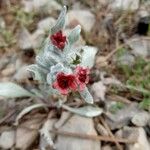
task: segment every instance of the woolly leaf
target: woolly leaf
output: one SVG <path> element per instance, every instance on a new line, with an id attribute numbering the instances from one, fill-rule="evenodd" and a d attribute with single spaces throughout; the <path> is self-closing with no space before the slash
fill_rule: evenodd
<path id="1" fill-rule="evenodd" d="M 60 16 L 59 16 L 55 26 L 54 25 L 51 29 L 51 34 L 53 34 L 63 29 L 63 28 L 65 24 L 66 8 L 66 6 L 64 6 L 60 14 Z"/>
<path id="2" fill-rule="evenodd" d="M 88 103 L 93 104 L 93 98 L 87 88 L 87 87 L 82 91 L 80 91 L 80 94 L 83 99 Z"/>
<path id="3" fill-rule="evenodd" d="M 46 106 L 48 105 L 44 104 L 40 103 L 42 104 L 35 104 L 25 108 L 20 112 L 16 118 L 15 125 L 18 125 L 20 119 L 25 115 L 31 111 L 38 108 L 48 107 Z"/>
<path id="4" fill-rule="evenodd" d="M 43 68 L 38 67 L 38 65 L 34 64 L 27 67 L 29 68 L 27 70 L 34 74 L 34 80 L 37 80 L 43 82 L 46 80 L 46 76 L 44 72 L 45 71 L 41 69 Z"/>
<path id="5" fill-rule="evenodd" d="M 80 25 L 79 25 L 75 27 L 71 32 L 68 37 L 68 42 L 69 40 L 70 45 L 74 44 L 79 38 L 80 37 L 81 27 Z"/>
<path id="6" fill-rule="evenodd" d="M 81 64 L 81 65 L 87 67 L 92 68 L 94 64 L 95 58 L 95 56 L 97 52 L 97 48 L 90 46 L 85 46 L 81 48 L 83 49 L 82 57 Z"/>
<path id="7" fill-rule="evenodd" d="M 0 83 L 0 96 L 8 98 L 12 98 L 25 97 L 30 97 L 34 96 L 34 95 L 20 86 L 11 82 L 7 82 L 5 83 Z"/>
<path id="8" fill-rule="evenodd" d="M 63 108 L 71 112 L 82 116 L 89 117 L 95 117 L 101 115 L 103 111 L 104 110 L 100 108 L 95 106 L 85 106 L 78 108 L 73 108 L 63 104 L 62 107 Z"/>

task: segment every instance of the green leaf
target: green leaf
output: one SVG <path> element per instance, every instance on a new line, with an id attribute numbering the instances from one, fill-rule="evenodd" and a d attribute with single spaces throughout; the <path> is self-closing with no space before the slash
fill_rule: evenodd
<path id="1" fill-rule="evenodd" d="M 63 104 L 62 107 L 63 108 L 71 112 L 82 116 L 89 117 L 95 117 L 101 115 L 103 111 L 104 110 L 96 106 L 92 106 L 88 105 L 90 106 L 85 106 L 78 108 L 73 108 Z"/>
<path id="2" fill-rule="evenodd" d="M 34 96 L 34 95 L 20 86 L 16 84 L 9 82 L 5 82 L 7 83 L 0 83 L 0 96 L 8 98 L 12 98 L 25 97 L 30 97 Z"/>
<path id="3" fill-rule="evenodd" d="M 80 37 L 81 27 L 80 25 L 79 25 L 75 27 L 71 32 L 68 37 L 68 42 L 69 40 L 70 45 L 74 44 L 79 38 Z"/>
<path id="4" fill-rule="evenodd" d="M 89 91 L 88 92 L 87 86 L 84 90 L 79 92 L 82 98 L 88 103 L 93 104 L 93 98 Z"/>
<path id="5" fill-rule="evenodd" d="M 95 56 L 97 52 L 98 49 L 94 47 L 90 46 L 85 46 L 81 49 L 83 49 L 82 57 L 81 64 L 83 66 L 91 68 L 93 67 L 95 60 Z"/>
<path id="6" fill-rule="evenodd" d="M 140 107 L 140 108 L 150 111 L 150 96 L 149 98 L 145 98 L 142 102 L 141 101 L 139 105 Z"/>
<path id="7" fill-rule="evenodd" d="M 64 6 L 60 14 L 56 23 L 56 25 L 51 28 L 51 34 L 53 34 L 59 31 L 60 30 L 62 30 L 65 24 L 66 8 L 66 6 Z"/>

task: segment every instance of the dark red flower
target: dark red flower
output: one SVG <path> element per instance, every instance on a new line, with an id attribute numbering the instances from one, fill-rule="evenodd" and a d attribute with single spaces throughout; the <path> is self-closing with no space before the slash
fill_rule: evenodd
<path id="1" fill-rule="evenodd" d="M 84 68 L 80 66 L 77 66 L 75 70 L 76 78 L 78 86 L 79 84 L 79 89 L 82 91 L 86 86 L 86 85 L 89 81 L 89 75 L 90 71 L 89 68 Z"/>
<path id="2" fill-rule="evenodd" d="M 66 74 L 62 72 L 58 73 L 56 76 L 56 80 L 53 84 L 53 87 L 58 90 L 59 90 L 61 94 L 65 95 L 69 93 L 68 92 L 71 90 L 75 90 L 73 91 L 77 90 L 77 88 L 76 77 L 72 74 Z"/>
<path id="3" fill-rule="evenodd" d="M 50 36 L 50 38 L 52 42 L 52 44 L 56 46 L 56 47 L 60 49 L 64 49 L 66 40 L 66 36 L 62 34 L 62 31 L 58 31 L 58 32 Z"/>

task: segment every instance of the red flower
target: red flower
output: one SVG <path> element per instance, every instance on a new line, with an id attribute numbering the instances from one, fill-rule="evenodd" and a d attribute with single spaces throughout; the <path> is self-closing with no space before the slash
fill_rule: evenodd
<path id="1" fill-rule="evenodd" d="M 86 85 L 89 81 L 89 76 L 90 70 L 88 68 L 84 68 L 80 66 L 77 66 L 75 70 L 76 78 L 77 82 L 79 86 L 79 89 L 82 91 L 85 87 Z"/>
<path id="2" fill-rule="evenodd" d="M 53 84 L 53 88 L 55 88 L 60 91 L 60 93 L 64 95 L 69 94 L 67 93 L 71 90 L 70 89 L 75 91 L 77 89 L 77 85 L 75 76 L 71 74 L 67 74 L 69 75 L 62 73 L 64 72 L 61 72 L 57 74 L 56 80 Z"/>
<path id="3" fill-rule="evenodd" d="M 50 38 L 52 42 L 52 44 L 56 46 L 56 47 L 60 49 L 64 49 L 66 40 L 66 35 L 65 37 L 62 33 L 62 31 L 58 31 L 58 32 L 50 36 Z"/>

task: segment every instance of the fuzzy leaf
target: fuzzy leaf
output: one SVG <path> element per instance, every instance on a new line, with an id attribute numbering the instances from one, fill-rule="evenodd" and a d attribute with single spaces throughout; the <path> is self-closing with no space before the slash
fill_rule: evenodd
<path id="1" fill-rule="evenodd" d="M 85 106 L 78 108 L 73 108 L 63 104 L 62 107 L 63 108 L 71 112 L 82 116 L 89 117 L 95 117 L 101 115 L 103 111 L 104 110 L 100 108 L 95 106 Z"/>
<path id="2" fill-rule="evenodd" d="M 40 108 L 47 107 L 46 104 L 41 104 L 43 103 L 39 104 L 35 104 L 25 108 L 20 112 L 16 118 L 16 120 L 14 124 L 17 125 L 18 125 L 20 119 L 25 115 L 34 109 Z"/>
<path id="3" fill-rule="evenodd" d="M 93 98 L 89 91 L 88 91 L 87 87 L 82 91 L 80 93 L 81 97 L 88 103 L 93 104 Z"/>
<path id="4" fill-rule="evenodd" d="M 48 69 L 53 65 L 55 64 L 63 61 L 63 54 L 61 53 L 60 52 L 58 49 L 51 44 L 49 43 L 46 47 L 45 45 L 44 51 L 43 51 L 36 57 L 36 61 L 38 65 L 47 69 Z"/>
<path id="5" fill-rule="evenodd" d="M 40 130 L 40 149 L 42 150 L 46 150 L 46 147 L 51 146 L 49 147 L 53 147 L 53 149 L 56 149 L 54 145 L 53 139 L 53 135 L 51 135 L 50 131 L 52 128 L 52 121 L 53 120 L 50 119 L 46 120 L 46 121 Z"/>
<path id="6" fill-rule="evenodd" d="M 70 44 L 71 45 L 77 41 L 79 39 L 81 30 L 81 26 L 79 25 L 75 27 L 71 32 L 68 37 L 68 40 Z"/>
<path id="7" fill-rule="evenodd" d="M 81 48 L 83 49 L 83 51 L 81 63 L 81 65 L 87 67 L 92 68 L 94 64 L 95 58 L 95 56 L 97 52 L 97 48 L 90 46 L 85 46 Z"/>
<path id="8" fill-rule="evenodd" d="M 53 34 L 59 31 L 60 30 L 62 30 L 65 24 L 66 8 L 66 6 L 64 6 L 60 14 L 56 23 L 56 25 L 51 28 L 51 34 Z"/>
<path id="9" fill-rule="evenodd" d="M 7 82 L 5 83 L 0 83 L 0 96 L 8 98 L 12 98 L 25 97 L 30 97 L 34 96 L 34 95 L 20 86 L 11 82 Z"/>
<path id="10" fill-rule="evenodd" d="M 34 80 L 37 80 L 43 82 L 46 80 L 46 76 L 43 69 L 43 72 L 42 70 L 39 66 L 38 68 L 38 65 L 34 64 L 27 67 L 29 68 L 27 70 L 33 73 L 34 73 Z"/>

